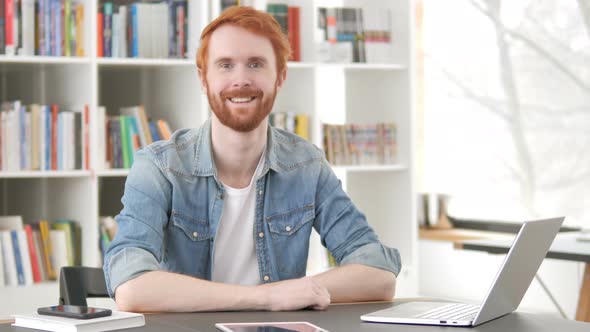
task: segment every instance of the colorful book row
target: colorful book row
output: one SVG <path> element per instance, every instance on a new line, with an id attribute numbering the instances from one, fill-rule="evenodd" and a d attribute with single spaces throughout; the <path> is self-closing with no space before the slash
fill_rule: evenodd
<path id="1" fill-rule="evenodd" d="M 89 109 L 87 105 L 79 107 L 72 107 L 65 111 L 55 104 L 51 105 L 22 105 L 20 101 L 1 103 L 0 122 L 0 170 L 5 171 L 34 170 L 62 170 L 89 169 Z"/>
<path id="2" fill-rule="evenodd" d="M 120 109 L 120 115 L 107 115 L 106 108 L 102 106 L 98 108 L 97 115 L 99 137 L 98 156 L 103 156 L 99 161 L 100 165 L 103 169 L 116 168 L 130 168 L 133 162 L 135 152 L 153 142 L 160 140 L 166 140 L 170 138 L 172 132 L 168 123 L 164 120 L 149 121 L 143 106 L 139 106 L 125 107 Z"/>
<path id="3" fill-rule="evenodd" d="M 290 112 L 272 112 L 269 116 L 269 124 L 274 127 L 288 131 L 296 134 L 309 141 L 309 116 L 304 114 L 297 114 Z"/>
<path id="4" fill-rule="evenodd" d="M 334 165 L 389 165 L 395 163 L 397 154 L 396 127 L 394 123 L 380 123 L 376 124 L 350 124 L 340 125 L 322 124 L 324 143 L 324 148 L 328 161 Z"/>
<path id="5" fill-rule="evenodd" d="M 34 55 L 51 56 L 85 56 L 84 37 L 84 2 L 80 0 L 0 0 L 0 54 L 30 56 Z"/>
<path id="6" fill-rule="evenodd" d="M 42 220 L 33 224 L 23 225 L 21 216 L 5 216 L 0 218 L 0 285 L 11 286 L 24 286 L 45 281 L 58 279 L 60 269 L 64 266 L 81 265 L 81 229 L 77 223 L 69 220 L 57 220 L 51 223 L 46 220 Z"/>
<path id="7" fill-rule="evenodd" d="M 320 62 L 363 63 L 390 63 L 393 56 L 392 50 L 391 23 L 391 11 L 387 8 L 354 8 L 350 7 L 344 8 L 332 7 L 328 8 L 320 7 L 318 11 L 318 21 L 317 25 L 319 40 L 316 40 L 316 56 Z"/>
<path id="8" fill-rule="evenodd" d="M 97 15 L 97 56 L 101 57 L 182 58 L 186 57 L 187 49 L 188 6 L 186 0 L 168 0 L 164 2 L 136 2 L 129 4 L 120 4 L 116 2 L 104 2 Z"/>

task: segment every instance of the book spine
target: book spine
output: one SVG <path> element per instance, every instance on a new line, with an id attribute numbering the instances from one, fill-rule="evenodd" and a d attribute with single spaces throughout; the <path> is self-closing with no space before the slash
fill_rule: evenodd
<path id="1" fill-rule="evenodd" d="M 19 110 L 18 110 L 20 134 L 19 140 L 20 146 L 20 156 L 19 169 L 22 170 L 26 169 L 26 155 L 27 151 L 26 142 L 26 133 L 25 110 L 25 106 L 21 106 Z"/>
<path id="2" fill-rule="evenodd" d="M 2 241 L 2 251 L 4 263 L 4 278 L 6 286 L 18 286 L 18 280 L 16 268 L 15 257 L 12 243 L 11 232 L 9 231 L 2 231 L 0 233 Z"/>
<path id="3" fill-rule="evenodd" d="M 59 109 L 57 105 L 53 104 L 51 107 L 51 137 L 49 141 L 51 146 L 51 170 L 58 170 L 58 137 L 59 139 L 58 132 L 59 129 L 58 124 L 58 119 Z"/>
<path id="4" fill-rule="evenodd" d="M 6 28 L 5 15 L 5 8 L 6 6 L 5 1 L 7 0 L 0 0 L 0 54 L 5 54 L 6 52 L 6 45 L 5 34 Z"/>
<path id="5" fill-rule="evenodd" d="M 82 132 L 83 137 L 81 138 L 83 141 L 83 151 L 80 152 L 83 154 L 83 161 L 84 169 L 89 170 L 90 168 L 90 119 L 90 114 L 89 105 L 85 104 L 83 112 L 83 134 Z"/>
<path id="6" fill-rule="evenodd" d="M 35 245 L 35 241 L 33 233 L 32 225 L 25 225 L 24 229 L 25 229 L 26 236 L 29 250 L 32 272 L 33 280 L 36 284 L 42 281 L 41 270 L 40 272 L 39 261 Z"/>
<path id="7" fill-rule="evenodd" d="M 157 130 L 156 125 L 153 121 L 150 121 L 149 124 L 150 131 L 152 136 L 152 140 L 155 142 L 160 140 L 160 137 Z"/>
<path id="8" fill-rule="evenodd" d="M 4 7 L 5 18 L 4 16 L 5 22 L 4 21 L 5 28 L 4 30 L 5 34 L 5 53 L 8 55 L 15 55 L 14 25 L 14 0 L 5 0 L 5 9 Z"/>
<path id="9" fill-rule="evenodd" d="M 129 149 L 129 144 L 128 139 L 129 141 L 127 130 L 128 132 L 127 120 L 126 116 L 122 115 L 121 115 L 119 119 L 120 119 L 120 131 L 121 145 L 123 161 L 123 168 L 130 168 Z"/>
<path id="10" fill-rule="evenodd" d="M 104 57 L 112 57 L 112 48 L 111 50 L 112 44 L 112 6 L 113 6 L 111 2 L 105 2 L 103 6 L 104 12 L 104 33 L 103 31 L 104 37 Z"/>
<path id="11" fill-rule="evenodd" d="M 21 250 L 20 250 L 17 231 L 12 231 L 10 232 L 12 241 L 13 250 L 16 269 L 17 273 L 17 277 L 18 285 L 25 285 L 25 280 L 23 262 L 21 254 Z"/>
<path id="12" fill-rule="evenodd" d="M 24 230 L 17 230 L 16 233 L 21 255 L 21 262 L 23 267 L 24 281 L 24 285 L 29 285 L 33 284 L 32 265 L 29 247 L 26 234 Z"/>
<path id="13" fill-rule="evenodd" d="M 72 51 L 74 48 L 76 51 L 76 56 L 81 57 L 85 56 L 84 37 L 85 37 L 84 32 L 85 31 L 84 26 L 84 4 L 80 3 L 81 4 L 77 4 L 75 12 L 75 22 L 76 27 L 75 34 L 75 47 L 72 47 Z"/>
<path id="14" fill-rule="evenodd" d="M 63 55 L 68 57 L 72 55 L 71 52 L 71 27 L 72 23 L 71 16 L 71 0 L 64 0 L 63 6 L 63 10 L 64 14 L 63 17 L 64 23 L 63 44 L 64 46 L 63 51 Z"/>
<path id="15" fill-rule="evenodd" d="M 53 254 L 53 248 L 50 236 L 49 226 L 48 221 L 44 220 L 39 222 L 39 227 L 41 235 L 42 243 L 43 243 L 44 259 L 47 270 L 47 273 L 49 280 L 56 280 L 57 276 L 55 269 L 55 264 Z"/>
<path id="16" fill-rule="evenodd" d="M 139 34 L 138 28 L 139 30 L 138 21 L 138 5 L 139 4 L 135 3 L 131 5 L 131 37 L 132 35 L 131 42 L 131 56 L 135 58 L 139 57 L 139 47 L 138 32 Z"/>
<path id="17" fill-rule="evenodd" d="M 99 12 L 98 12 L 96 16 L 97 16 L 97 57 L 103 57 L 104 55 L 104 38 L 103 40 L 104 28 L 103 26 L 104 22 L 104 17 L 103 13 Z"/>

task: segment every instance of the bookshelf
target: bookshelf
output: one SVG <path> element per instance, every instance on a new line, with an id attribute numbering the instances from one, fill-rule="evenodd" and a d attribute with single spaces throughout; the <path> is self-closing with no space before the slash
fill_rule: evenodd
<path id="1" fill-rule="evenodd" d="M 288 5 L 300 6 L 301 62 L 289 62 L 287 80 L 276 100 L 274 111 L 286 111 L 309 115 L 310 140 L 319 147 L 323 147 L 322 122 L 331 124 L 393 122 L 397 125 L 398 162 L 391 165 L 334 166 L 334 170 L 357 206 L 363 211 L 383 242 L 400 250 L 403 262 L 402 272 L 398 278 L 397 296 L 413 296 L 417 290 L 417 230 L 415 226 L 412 143 L 412 41 L 413 12 L 411 0 L 392 1 L 382 0 L 289 0 Z M 98 218 L 103 215 L 116 215 L 121 209 L 120 202 L 128 169 L 104 169 L 96 153 L 97 140 L 96 109 L 105 105 L 108 114 L 115 115 L 121 106 L 144 105 L 149 117 L 166 119 L 173 130 L 186 127 L 199 127 L 210 115 L 206 96 L 202 94 L 194 58 L 200 32 L 217 10 L 215 1 L 189 0 L 188 39 L 188 59 L 105 58 L 96 56 L 97 29 L 96 15 L 84 15 L 86 57 L 18 56 L 0 56 L 0 100 L 20 100 L 25 104 L 31 104 L 90 105 L 90 170 L 0 172 L 0 214 L 20 214 L 27 223 L 42 218 L 49 219 L 66 218 L 78 221 L 82 228 L 82 264 L 89 266 L 100 266 Z M 318 8 L 330 6 L 384 8 L 390 9 L 393 40 L 390 61 L 375 63 L 321 63 L 316 61 L 314 31 Z M 11 301 L 0 301 L 0 315 L 30 311 L 38 306 L 56 304 L 59 291 L 56 281 L 22 287 L 0 287 L 0 298 Z M 101 2 L 97 0 L 82 0 L 86 13 L 96 13 Z M 255 5 L 259 7 L 272 2 L 255 0 Z"/>

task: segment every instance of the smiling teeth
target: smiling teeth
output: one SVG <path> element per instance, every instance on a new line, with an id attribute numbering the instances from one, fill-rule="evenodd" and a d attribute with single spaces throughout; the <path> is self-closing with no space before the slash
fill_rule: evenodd
<path id="1" fill-rule="evenodd" d="M 249 97 L 245 98 L 230 98 L 231 101 L 235 103 L 243 103 L 248 102 L 254 99 L 254 97 Z"/>

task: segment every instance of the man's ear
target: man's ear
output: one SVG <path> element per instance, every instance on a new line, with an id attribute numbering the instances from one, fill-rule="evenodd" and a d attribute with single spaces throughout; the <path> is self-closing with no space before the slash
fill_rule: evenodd
<path id="1" fill-rule="evenodd" d="M 207 94 L 207 87 L 205 74 L 202 69 L 198 68 L 198 75 L 201 85 L 201 89 L 204 94 Z"/>
<path id="2" fill-rule="evenodd" d="M 287 73 L 287 69 L 283 69 L 283 71 L 277 75 L 277 88 L 279 89 L 283 86 L 285 79 L 286 81 Z"/>

